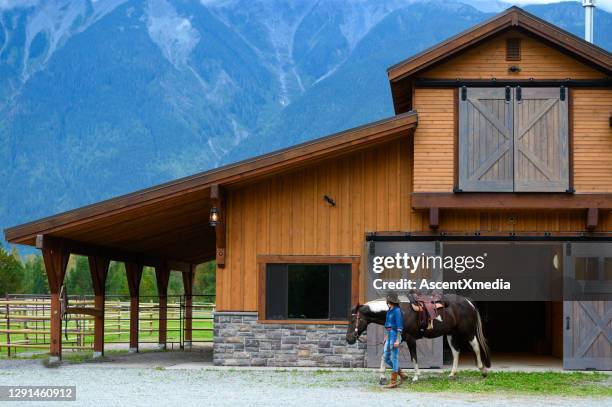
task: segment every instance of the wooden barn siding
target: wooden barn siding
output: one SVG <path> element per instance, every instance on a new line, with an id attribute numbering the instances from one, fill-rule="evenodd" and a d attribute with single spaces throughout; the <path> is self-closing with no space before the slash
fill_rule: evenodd
<path id="1" fill-rule="evenodd" d="M 414 104 L 419 116 L 419 122 L 414 135 L 414 192 L 449 192 L 453 190 L 454 176 L 454 163 L 455 121 L 454 117 L 456 105 L 454 89 L 431 89 L 417 88 L 414 93 Z"/>
<path id="2" fill-rule="evenodd" d="M 604 78 L 604 74 L 550 47 L 539 41 L 520 33 L 510 32 L 486 42 L 422 73 L 420 77 L 438 79 L 489 79 L 493 78 L 502 79 L 567 79 L 589 79 Z M 507 37 L 521 38 L 521 61 L 506 61 L 506 41 Z M 515 64 L 521 68 L 520 73 L 510 73 L 507 68 Z"/>
<path id="3" fill-rule="evenodd" d="M 573 89 L 572 94 L 573 109 L 574 159 L 574 181 L 576 190 L 580 192 L 612 192 L 612 129 L 610 125 L 609 118 L 612 113 L 612 89 Z"/>
<path id="4" fill-rule="evenodd" d="M 319 255 L 362 255 L 365 232 L 409 230 L 411 217 L 410 194 L 412 177 L 410 163 L 411 155 L 409 139 L 405 137 L 377 147 L 296 171 L 268 178 L 256 183 L 228 191 L 227 256 L 225 268 L 217 270 L 217 309 L 222 310 L 237 310 L 256 311 L 258 286 L 256 256 L 260 254 Z M 337 204 L 334 208 L 322 199 L 326 194 L 334 199 Z"/>
<path id="5" fill-rule="evenodd" d="M 217 309 L 221 311 L 257 311 L 257 268 L 256 255 L 262 254 L 345 255 L 362 255 L 364 234 L 369 231 L 429 231 L 427 213 L 412 211 L 410 201 L 411 175 L 410 159 L 412 146 L 409 139 L 404 138 L 373 149 L 297 171 L 269 178 L 253 184 L 228 191 L 227 263 L 225 268 L 217 270 Z M 453 212 L 441 211 L 440 231 L 471 233 L 477 231 L 498 232 L 502 234 L 510 232 L 571 232 L 584 231 L 585 214 L 580 212 L 472 211 Z M 612 231 L 612 215 L 603 212 L 599 230 Z M 335 199 L 338 206 L 330 207 L 322 198 L 325 193 Z M 515 219 L 514 224 L 509 221 L 510 217 Z"/>

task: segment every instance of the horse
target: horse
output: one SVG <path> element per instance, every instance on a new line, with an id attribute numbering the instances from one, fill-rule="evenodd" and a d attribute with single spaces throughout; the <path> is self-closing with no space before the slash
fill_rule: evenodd
<path id="1" fill-rule="evenodd" d="M 420 330 L 418 312 L 413 309 L 410 303 L 402 302 L 400 306 L 404 316 L 404 329 L 402 333 L 402 340 L 407 344 L 414 367 L 413 382 L 417 381 L 420 374 L 418 366 L 416 347 L 416 340 L 422 338 L 435 338 L 445 335 L 453 356 L 453 363 L 449 378 L 454 378 L 456 374 L 459 360 L 459 352 L 462 345 L 469 343 L 476 356 L 476 363 L 483 377 L 487 377 L 487 368 L 491 367 L 489 348 L 484 337 L 480 315 L 473 303 L 466 298 L 455 294 L 444 295 L 443 301 L 446 307 L 438 310 L 440 318 L 434 319 L 432 328 L 424 331 Z M 384 325 L 388 308 L 385 299 L 380 299 L 361 304 L 356 304 L 352 309 L 346 336 L 347 343 L 351 345 L 358 341 L 360 337 L 370 323 Z M 381 359 L 381 384 L 384 380 L 385 362 Z"/>

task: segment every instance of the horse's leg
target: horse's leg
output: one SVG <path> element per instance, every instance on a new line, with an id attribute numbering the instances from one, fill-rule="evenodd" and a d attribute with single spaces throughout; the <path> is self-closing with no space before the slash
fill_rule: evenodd
<path id="1" fill-rule="evenodd" d="M 406 341 L 408 346 L 411 357 L 411 359 L 414 365 L 414 375 L 412 381 L 414 382 L 418 381 L 420 373 L 418 365 L 417 356 L 416 343 L 416 339 L 412 337 L 408 337 Z"/>
<path id="2" fill-rule="evenodd" d="M 450 378 L 454 378 L 455 375 L 458 367 L 459 357 L 459 350 L 454 347 L 452 343 L 452 337 L 451 335 L 447 335 L 447 341 L 452 353 L 453 359 L 453 363 L 451 371 L 449 375 Z"/>
<path id="3" fill-rule="evenodd" d="M 481 355 L 480 347 L 476 335 L 471 341 L 470 339 L 470 344 L 472 347 L 476 355 L 477 362 L 477 366 L 480 370 L 484 378 L 485 377 L 487 376 L 487 370 L 484 366 L 482 362 Z"/>
<path id="4" fill-rule="evenodd" d="M 387 381 L 385 376 L 386 366 L 384 351 L 381 356 L 381 362 L 379 370 L 379 384 L 382 385 L 386 384 Z"/>

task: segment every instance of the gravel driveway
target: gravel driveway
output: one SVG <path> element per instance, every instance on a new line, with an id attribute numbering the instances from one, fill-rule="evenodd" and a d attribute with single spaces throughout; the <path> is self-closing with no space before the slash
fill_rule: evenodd
<path id="1" fill-rule="evenodd" d="M 350 406 L 381 406 L 385 404 L 419 406 L 486 406 L 535 405 L 585 407 L 612 405 L 612 400 L 601 399 L 527 396 L 491 396 L 475 394 L 446 394 L 414 393 L 402 391 L 382 390 L 375 384 L 375 372 L 352 372 L 336 371 L 323 374 L 313 370 L 289 371 L 234 370 L 209 368 L 139 367 L 128 367 L 116 365 L 111 369 L 108 364 L 66 364 L 56 368 L 47 368 L 38 360 L 0 360 L 0 384 L 8 385 L 76 385 L 78 406 L 147 406 L 164 405 L 187 406 L 267 406 L 274 405 L 293 406 Z M 26 403 L 13 402 L 9 405 L 25 405 Z M 57 404 L 47 401 L 44 406 Z M 63 402 L 69 406 L 71 402 Z"/>

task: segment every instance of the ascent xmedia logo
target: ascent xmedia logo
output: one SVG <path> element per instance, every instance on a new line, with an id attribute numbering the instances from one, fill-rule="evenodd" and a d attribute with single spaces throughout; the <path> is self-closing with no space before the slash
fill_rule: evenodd
<path id="1" fill-rule="evenodd" d="M 447 271 L 452 270 L 457 273 L 461 273 L 472 270 L 481 270 L 485 268 L 485 261 L 487 253 L 477 256 L 443 256 L 437 255 L 433 256 L 422 253 L 416 257 L 407 253 L 397 253 L 393 256 L 376 256 L 372 258 L 373 263 L 372 272 L 379 274 L 387 269 L 404 270 L 414 273 L 420 269 L 438 269 Z"/>

